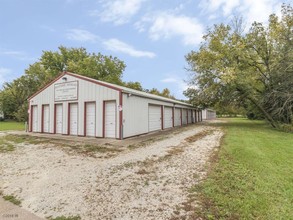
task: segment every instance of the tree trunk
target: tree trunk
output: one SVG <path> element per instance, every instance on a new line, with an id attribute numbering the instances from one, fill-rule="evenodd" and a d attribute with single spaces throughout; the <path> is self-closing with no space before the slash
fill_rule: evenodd
<path id="1" fill-rule="evenodd" d="M 266 112 L 264 108 L 253 98 L 248 96 L 247 99 L 251 101 L 264 115 L 264 117 L 268 120 L 272 127 L 277 128 L 279 128 L 279 126 L 277 122 L 272 118 L 270 114 Z"/>
<path id="2" fill-rule="evenodd" d="M 271 126 L 275 128 L 279 128 L 279 125 L 278 124 L 266 110 L 261 106 L 259 102 L 245 92 L 247 90 L 243 90 L 240 86 L 237 86 L 236 88 L 238 92 L 240 92 L 243 96 L 244 97 L 248 99 L 250 101 L 262 112 L 264 116 L 271 125 Z"/>

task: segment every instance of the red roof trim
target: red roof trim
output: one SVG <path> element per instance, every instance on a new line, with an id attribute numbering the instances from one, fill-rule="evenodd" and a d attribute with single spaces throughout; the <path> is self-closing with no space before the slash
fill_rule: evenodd
<path id="1" fill-rule="evenodd" d="M 38 91 L 28 98 L 28 100 L 30 100 L 41 92 L 43 91 L 54 83 L 65 75 L 69 75 L 77 78 L 82 79 L 86 81 L 91 82 L 95 84 L 99 85 L 112 89 L 122 92 L 122 89 L 116 87 L 100 82 L 97 81 L 93 79 L 90 79 L 87 77 L 80 75 L 69 72 L 63 72 L 55 79 L 51 82 L 49 83 Z"/>
<path id="2" fill-rule="evenodd" d="M 91 79 L 87 77 L 80 75 L 69 72 L 65 72 L 65 74 L 70 75 L 74 77 L 78 78 L 91 82 L 95 84 L 101 85 L 115 90 L 122 92 L 122 89 L 118 88 L 114 86 L 110 85 L 100 82 L 96 81 L 95 79 Z"/>
<path id="3" fill-rule="evenodd" d="M 30 100 L 41 92 L 47 88 L 55 82 L 65 75 L 65 73 L 61 73 L 59 76 L 45 86 L 29 97 L 28 100 Z"/>

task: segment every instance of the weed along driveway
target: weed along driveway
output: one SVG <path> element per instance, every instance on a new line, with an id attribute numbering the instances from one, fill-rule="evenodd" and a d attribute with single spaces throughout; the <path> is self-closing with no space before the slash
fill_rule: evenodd
<path id="1" fill-rule="evenodd" d="M 201 124 L 172 130 L 161 135 L 149 135 L 144 139 L 140 137 L 125 140 L 124 146 L 115 146 L 118 142 L 113 145 L 107 143 L 103 145 L 75 144 L 63 140 L 59 141 L 21 135 L 2 134 L 0 153 L 1 157 L 0 164 L 0 189 L 3 196 L 11 195 L 21 202 L 20 206 L 38 216 L 53 219 L 59 216 L 72 217 L 83 219 L 167 219 L 192 218 L 194 212 L 192 207 L 196 206 L 196 200 L 191 199 L 189 189 L 200 181 L 206 175 L 206 164 L 211 154 L 219 145 L 223 132 L 218 128 Z"/>

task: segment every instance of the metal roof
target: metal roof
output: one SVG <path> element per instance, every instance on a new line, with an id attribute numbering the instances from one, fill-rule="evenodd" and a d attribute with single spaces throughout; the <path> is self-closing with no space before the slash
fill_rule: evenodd
<path id="1" fill-rule="evenodd" d="M 192 105 L 187 103 L 172 99 L 156 95 L 145 92 L 140 91 L 122 86 L 106 82 L 98 80 L 92 78 L 77 74 L 69 72 L 64 72 L 64 74 L 68 73 L 67 74 L 81 78 L 83 78 L 91 81 L 95 81 L 103 85 L 107 85 L 111 87 L 114 87 L 120 90 L 124 93 L 132 94 L 138 96 L 145 97 L 149 98 L 163 101 L 170 102 L 187 106 L 193 107 Z"/>
<path id="2" fill-rule="evenodd" d="M 51 82 L 49 83 L 41 89 L 28 98 L 29 101 L 31 99 L 48 87 L 61 78 L 65 75 L 70 75 L 84 80 L 114 89 L 118 90 L 124 93 L 131 94 L 138 96 L 144 97 L 157 100 L 174 103 L 177 104 L 184 105 L 189 107 L 193 107 L 192 105 L 187 103 L 172 99 L 156 95 L 145 92 L 140 91 L 132 89 L 122 86 L 106 82 L 98 80 L 82 75 L 74 73 L 68 72 L 63 72 Z"/>

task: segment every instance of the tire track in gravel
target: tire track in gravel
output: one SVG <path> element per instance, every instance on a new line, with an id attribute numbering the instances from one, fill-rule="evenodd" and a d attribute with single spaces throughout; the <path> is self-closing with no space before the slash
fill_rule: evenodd
<path id="1" fill-rule="evenodd" d="M 218 147 L 223 133 L 219 130 L 210 126 L 196 126 L 177 134 L 172 137 L 142 147 L 124 151 L 114 157 L 105 159 L 86 157 L 82 155 L 76 155 L 68 154 L 55 146 L 31 145 L 19 144 L 14 152 L 7 154 L 1 154 L 0 166 L 1 170 L 0 177 L 0 189 L 5 194 L 12 194 L 22 200 L 22 207 L 42 217 L 73 216 L 79 215 L 83 219 L 169 219 L 173 217 L 187 216 L 191 215 L 185 204 L 188 198 L 188 189 L 199 181 L 205 174 L 204 166 L 213 150 Z M 196 138 L 201 133 L 205 135 Z"/>
<path id="2" fill-rule="evenodd" d="M 199 131 L 190 131 L 175 137 L 138 150 L 130 153 L 131 157 L 128 159 L 124 158 L 117 164 L 111 163 L 108 168 L 101 171 L 97 178 L 96 182 L 87 195 L 91 195 L 88 199 L 89 204 L 93 207 L 88 215 L 93 217 L 92 219 L 131 219 L 169 219 L 173 216 L 187 216 L 191 215 L 192 210 L 185 210 L 184 204 L 188 199 L 188 189 L 198 182 L 205 174 L 204 167 L 212 151 L 219 145 L 223 133 L 219 130 L 212 129 L 209 127 L 204 127 Z M 205 133 L 205 135 L 190 143 L 185 139 L 201 133 Z M 114 162 L 118 159 L 113 158 Z M 140 158 L 140 160 L 134 160 Z"/>

